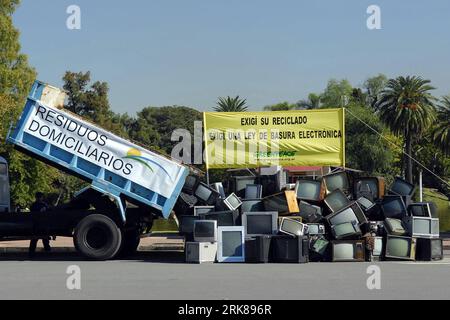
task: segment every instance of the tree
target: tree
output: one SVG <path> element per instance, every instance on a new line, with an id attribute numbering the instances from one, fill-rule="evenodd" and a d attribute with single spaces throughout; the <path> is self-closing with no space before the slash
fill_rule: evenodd
<path id="1" fill-rule="evenodd" d="M 347 105 L 352 98 L 353 88 L 349 81 L 344 79 L 340 81 L 333 79 L 328 82 L 327 87 L 321 96 L 321 100 L 323 107 L 330 108 L 334 108 L 343 107 Z"/>
<path id="2" fill-rule="evenodd" d="M 387 84 L 388 80 L 388 78 L 383 74 L 379 74 L 379 75 L 369 78 L 364 82 L 363 88 L 366 90 L 367 94 L 367 102 L 369 106 L 373 109 L 375 109 L 380 97 L 381 92 L 383 91 Z"/>
<path id="3" fill-rule="evenodd" d="M 219 112 L 244 112 L 248 110 L 247 103 L 246 99 L 242 99 L 238 96 L 234 97 L 236 98 L 232 98 L 228 95 L 225 99 L 224 97 L 219 97 L 219 99 L 217 103 L 217 105 L 214 109 L 214 111 Z"/>
<path id="4" fill-rule="evenodd" d="M 321 97 L 319 94 L 311 93 L 307 96 L 309 97 L 305 100 L 301 100 L 298 102 L 297 103 L 297 108 L 300 109 L 304 110 L 304 109 L 308 110 L 313 109 L 319 109 L 321 105 Z"/>
<path id="5" fill-rule="evenodd" d="M 298 106 L 295 104 L 291 104 L 288 102 L 282 102 L 277 104 L 266 106 L 264 108 L 265 111 L 286 111 L 295 109 Z"/>
<path id="6" fill-rule="evenodd" d="M 434 89 L 430 84 L 430 81 L 414 76 L 407 76 L 389 80 L 387 86 L 381 93 L 380 99 L 377 104 L 377 108 L 381 119 L 391 130 L 395 135 L 404 137 L 405 141 L 405 149 L 404 162 L 406 165 L 406 179 L 412 183 L 413 181 L 412 145 L 429 127 L 435 118 L 435 111 L 433 103 L 433 98 L 430 91 Z"/>
<path id="7" fill-rule="evenodd" d="M 438 147 L 447 155 L 450 155 L 450 95 L 442 98 L 442 104 L 438 107 L 437 118 L 438 121 L 432 132 L 432 137 L 435 144 Z"/>

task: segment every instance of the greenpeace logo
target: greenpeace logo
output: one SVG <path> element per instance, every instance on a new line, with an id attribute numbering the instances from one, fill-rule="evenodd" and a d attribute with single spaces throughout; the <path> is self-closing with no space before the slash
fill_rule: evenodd
<path id="1" fill-rule="evenodd" d="M 295 157 L 297 155 L 297 151 L 277 151 L 273 152 L 258 152 L 254 153 L 254 157 L 257 159 L 266 159 L 270 158 L 271 159 L 276 158 L 280 159 L 291 158 Z"/>

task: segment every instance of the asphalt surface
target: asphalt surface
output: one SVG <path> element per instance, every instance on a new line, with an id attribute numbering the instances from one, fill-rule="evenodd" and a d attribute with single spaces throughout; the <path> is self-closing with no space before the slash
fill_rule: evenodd
<path id="1" fill-rule="evenodd" d="M 369 276 L 367 270 L 371 263 L 312 263 L 303 265 L 293 264 L 272 264 L 260 265 L 238 264 L 215 264 L 199 265 L 183 264 L 183 254 L 177 253 L 154 252 L 156 253 L 140 253 L 131 259 L 102 262 L 87 262 L 70 253 L 62 254 L 39 255 L 31 262 L 25 254 L 5 254 L 0 257 L 0 299 L 188 299 L 199 300 L 216 299 L 225 300 L 244 299 L 269 300 L 311 299 L 450 299 L 450 258 L 435 263 L 385 262 L 376 263 L 381 269 L 381 290 L 369 290 L 366 283 Z M 69 290 L 66 285 L 68 277 L 67 268 L 73 265 L 79 266 L 81 271 L 81 290 Z"/>

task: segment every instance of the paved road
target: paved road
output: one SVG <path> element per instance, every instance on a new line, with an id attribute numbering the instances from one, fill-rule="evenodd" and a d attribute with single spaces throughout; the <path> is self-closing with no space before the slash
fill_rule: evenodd
<path id="1" fill-rule="evenodd" d="M 25 254 L 2 255 L 0 259 L 0 299 L 201 299 L 343 299 L 423 299 L 450 298 L 450 258 L 434 263 L 417 263 L 385 262 L 377 264 L 381 267 L 382 290 L 371 291 L 366 288 L 367 270 L 371 263 L 313 263 L 305 265 L 247 265 L 243 264 L 229 265 L 220 264 L 210 265 L 191 265 L 182 263 L 182 255 L 173 253 L 141 253 L 132 259 L 103 262 L 86 262 L 69 254 L 54 254 L 36 261 L 28 261 Z M 71 265 L 78 265 L 81 269 L 81 291 L 71 291 L 66 288 L 67 268 Z"/>

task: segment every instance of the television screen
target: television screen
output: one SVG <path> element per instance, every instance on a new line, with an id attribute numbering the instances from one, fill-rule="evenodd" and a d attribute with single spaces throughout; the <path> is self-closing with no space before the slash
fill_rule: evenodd
<path id="1" fill-rule="evenodd" d="M 348 222 L 357 221 L 358 221 L 357 217 L 354 211 L 350 206 L 349 208 L 337 213 L 333 216 L 329 218 L 329 221 L 331 225 L 336 225 Z"/>
<path id="2" fill-rule="evenodd" d="M 343 191 L 348 191 L 349 187 L 349 183 L 347 174 L 344 172 L 340 172 L 336 173 L 324 176 L 323 178 L 325 181 L 326 187 L 329 193 L 339 189 Z"/>
<path id="3" fill-rule="evenodd" d="M 281 232 L 296 236 L 300 236 L 304 235 L 304 233 L 305 225 L 300 222 L 291 219 L 285 218 L 283 218 L 280 226 L 280 230 Z"/>
<path id="4" fill-rule="evenodd" d="M 322 192 L 322 182 L 320 181 L 306 180 L 298 180 L 295 187 L 296 195 L 298 199 L 314 201 L 319 201 L 321 200 Z"/>
<path id="5" fill-rule="evenodd" d="M 247 218 L 247 234 L 273 234 L 272 216 L 270 215 L 248 215 Z"/>
<path id="6" fill-rule="evenodd" d="M 183 191 L 190 193 L 193 193 L 196 186 L 198 182 L 198 178 L 194 176 L 188 176 L 186 179 L 185 183 L 183 187 Z"/>
<path id="7" fill-rule="evenodd" d="M 264 206 L 262 200 L 243 200 L 240 209 L 242 213 L 249 212 L 259 212 L 264 211 Z"/>
<path id="8" fill-rule="evenodd" d="M 247 185 L 245 191 L 245 199 L 260 199 L 262 196 L 262 185 Z"/>
<path id="9" fill-rule="evenodd" d="M 334 244 L 333 245 L 333 258 L 336 260 L 353 260 L 355 255 L 354 250 L 354 245 L 351 243 L 336 243 Z"/>
<path id="10" fill-rule="evenodd" d="M 375 203 L 374 203 L 368 199 L 364 197 L 359 197 L 357 201 L 360 206 L 365 210 L 370 210 L 374 205 L 375 207 Z"/>
<path id="11" fill-rule="evenodd" d="M 320 238 L 315 241 L 314 242 L 311 249 L 312 251 L 317 253 L 321 255 L 324 255 L 328 247 L 329 243 L 329 241 L 323 238 Z"/>
<path id="12" fill-rule="evenodd" d="M 311 235 L 321 235 L 325 234 L 325 226 L 321 224 L 308 224 L 308 234 Z"/>
<path id="13" fill-rule="evenodd" d="M 233 190 L 237 193 L 241 191 L 245 190 L 247 185 L 255 184 L 256 180 L 256 177 L 235 177 L 235 190 Z"/>
<path id="14" fill-rule="evenodd" d="M 238 231 L 226 231 L 222 233 L 222 255 L 225 257 L 239 257 L 243 255 L 242 248 L 243 250 L 242 241 L 242 233 Z"/>
<path id="15" fill-rule="evenodd" d="M 393 184 L 390 189 L 390 191 L 394 192 L 396 194 L 403 196 L 412 196 L 414 193 L 415 189 L 415 185 L 411 184 L 404 180 L 400 178 L 396 178 Z"/>
<path id="16" fill-rule="evenodd" d="M 422 219 L 418 218 L 420 219 L 414 219 L 413 228 L 413 234 L 431 234 L 431 220 L 429 219 Z"/>
<path id="17" fill-rule="evenodd" d="M 352 221 L 354 222 L 349 222 L 341 224 L 335 225 L 334 224 L 333 229 L 335 237 L 340 238 L 346 236 L 355 234 L 360 233 L 360 229 L 358 225 L 357 226 L 357 221 Z"/>
<path id="18" fill-rule="evenodd" d="M 406 214 L 406 208 L 403 200 L 401 196 L 386 196 L 383 200 L 381 204 L 382 209 L 384 214 L 386 218 L 393 218 L 402 219 Z"/>
<path id="19" fill-rule="evenodd" d="M 194 237 L 195 241 L 200 242 L 214 242 L 217 240 L 216 231 L 217 227 L 217 223 L 214 221 L 203 221 L 199 220 L 201 221 L 196 221 L 194 225 Z"/>
<path id="20" fill-rule="evenodd" d="M 213 206 L 197 206 L 195 207 L 194 208 L 194 215 L 197 216 L 207 213 L 213 212 L 215 209 L 215 207 Z"/>
<path id="21" fill-rule="evenodd" d="M 202 200 L 202 201 L 207 202 L 210 198 L 213 192 L 209 187 L 203 184 L 199 184 L 195 192 L 195 196 Z"/>
<path id="22" fill-rule="evenodd" d="M 199 221 L 199 217 L 191 216 L 180 216 L 179 219 L 179 229 L 180 233 L 185 234 L 192 234 L 194 231 L 194 227 L 195 221 Z"/>
<path id="23" fill-rule="evenodd" d="M 335 212 L 349 205 L 351 202 L 341 190 L 336 190 L 333 192 L 325 198 L 325 203 L 330 210 L 331 212 Z"/>
<path id="24" fill-rule="evenodd" d="M 322 218 L 322 208 L 318 206 L 312 205 L 306 202 L 302 201 L 299 202 L 300 216 L 303 217 L 305 222 L 307 222 L 311 223 L 320 221 Z"/>
<path id="25" fill-rule="evenodd" d="M 368 177 L 366 178 L 360 178 L 355 180 L 354 189 L 355 194 L 357 198 L 366 194 L 369 193 L 372 195 L 373 199 L 378 199 L 383 197 L 384 195 L 384 187 L 385 184 L 384 179 L 375 177 Z M 383 188 L 382 190 L 379 189 Z"/>
<path id="26" fill-rule="evenodd" d="M 386 255 L 390 257 L 409 258 L 409 256 L 410 258 L 411 242 L 410 238 L 390 237 L 388 237 L 386 247 Z"/>
<path id="27" fill-rule="evenodd" d="M 234 193 L 227 197 L 224 202 L 228 206 L 230 210 L 235 210 L 239 208 L 242 203 L 238 197 L 237 197 Z"/>

